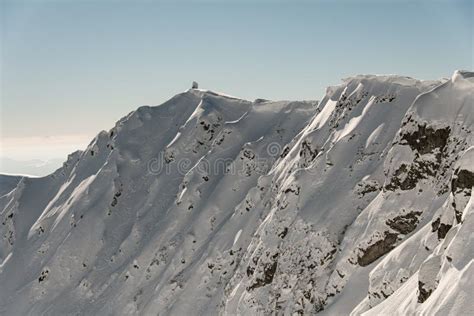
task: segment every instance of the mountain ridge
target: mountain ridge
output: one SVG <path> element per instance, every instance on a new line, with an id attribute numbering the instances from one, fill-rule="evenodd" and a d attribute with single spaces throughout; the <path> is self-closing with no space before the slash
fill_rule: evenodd
<path id="1" fill-rule="evenodd" d="M 473 251 L 461 252 L 461 247 L 472 245 L 472 179 L 473 73 L 458 71 L 448 80 L 422 81 L 396 76 L 356 76 L 328 89 L 322 101 L 248 101 L 207 90 L 191 89 L 156 107 L 143 106 L 119 120 L 111 130 L 100 132 L 84 150 L 71 154 L 63 166 L 49 176 L 33 179 L 23 178 L 12 192 L 0 197 L 1 240 L 0 247 L 0 282 L 5 285 L 0 292 L 0 311 L 10 314 L 116 313 L 125 314 L 235 314 L 262 313 L 305 314 L 341 312 L 354 314 L 464 312 L 474 310 L 467 297 L 467 286 L 472 280 Z M 362 284 L 366 284 L 368 294 L 352 301 L 348 296 Z M 449 282 L 449 275 L 463 282 L 458 286 Z M 451 294 L 443 298 L 439 293 L 449 288 Z"/>

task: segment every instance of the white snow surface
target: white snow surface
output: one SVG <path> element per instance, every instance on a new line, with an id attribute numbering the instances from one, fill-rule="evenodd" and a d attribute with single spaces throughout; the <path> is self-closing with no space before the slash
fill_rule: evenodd
<path id="1" fill-rule="evenodd" d="M 471 286 L 474 282 L 474 137 L 474 72 L 458 71 L 449 80 L 421 81 L 406 77 L 364 75 L 345 79 L 341 85 L 328 88 L 321 102 L 248 101 L 203 89 L 191 89 L 156 107 L 142 106 L 119 121 L 111 130 L 100 132 L 85 150 L 72 153 L 62 167 L 49 176 L 38 178 L 23 177 L 0 192 L 0 315 L 265 315 L 269 314 L 378 315 L 474 315 Z"/>

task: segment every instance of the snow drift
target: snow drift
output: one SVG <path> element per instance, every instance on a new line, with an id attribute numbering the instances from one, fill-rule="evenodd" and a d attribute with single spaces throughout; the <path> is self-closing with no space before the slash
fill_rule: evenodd
<path id="1" fill-rule="evenodd" d="M 116 314 L 204 315 L 211 314 L 351 314 L 355 315 L 408 314 L 474 314 L 470 288 L 474 281 L 474 226 L 472 189 L 474 185 L 474 102 L 474 73 L 458 71 L 450 79 L 423 81 L 398 76 L 358 76 L 345 79 L 341 85 L 329 88 L 320 103 L 256 100 L 252 102 L 205 90 L 191 89 L 157 107 L 141 107 L 120 120 L 110 131 L 101 131 L 85 150 L 72 153 L 61 168 L 45 178 L 20 178 L 0 196 L 0 313 L 9 315 Z"/>

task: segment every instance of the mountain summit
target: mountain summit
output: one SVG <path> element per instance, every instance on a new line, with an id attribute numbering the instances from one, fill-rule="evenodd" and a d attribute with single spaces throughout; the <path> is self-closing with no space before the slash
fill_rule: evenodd
<path id="1" fill-rule="evenodd" d="M 42 179 L 24 177 L 0 196 L 0 313 L 8 315 L 121 314 L 198 315 L 298 314 L 357 315 L 416 314 L 468 314 L 474 311 L 471 289 L 474 279 L 474 214 L 472 189 L 474 185 L 474 72 L 458 71 L 449 79 L 427 82 L 399 76 L 358 76 L 345 79 L 341 85 L 328 88 L 322 100 L 300 102 L 257 100 L 252 102 L 195 87 L 156 107 L 141 107 L 120 120 L 111 130 L 100 132 L 84 151 L 73 152 L 61 168 Z"/>

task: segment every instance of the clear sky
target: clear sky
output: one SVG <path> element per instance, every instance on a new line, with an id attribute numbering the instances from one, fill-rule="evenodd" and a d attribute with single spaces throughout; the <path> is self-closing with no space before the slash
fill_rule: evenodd
<path id="1" fill-rule="evenodd" d="M 220 91 L 244 98 L 293 99 L 321 99 L 326 86 L 339 83 L 341 78 L 360 73 L 399 74 L 425 79 L 449 77 L 455 69 L 473 69 L 473 1 L 201 1 L 126 1 L 108 0 L 86 1 L 46 1 L 38 0 L 18 1 L 0 0 L 1 42 L 1 155 L 17 159 L 65 157 L 66 153 L 85 146 L 98 131 L 112 127 L 117 120 L 142 104 L 155 105 L 190 87 L 193 80 L 199 81 L 200 87 Z"/>

